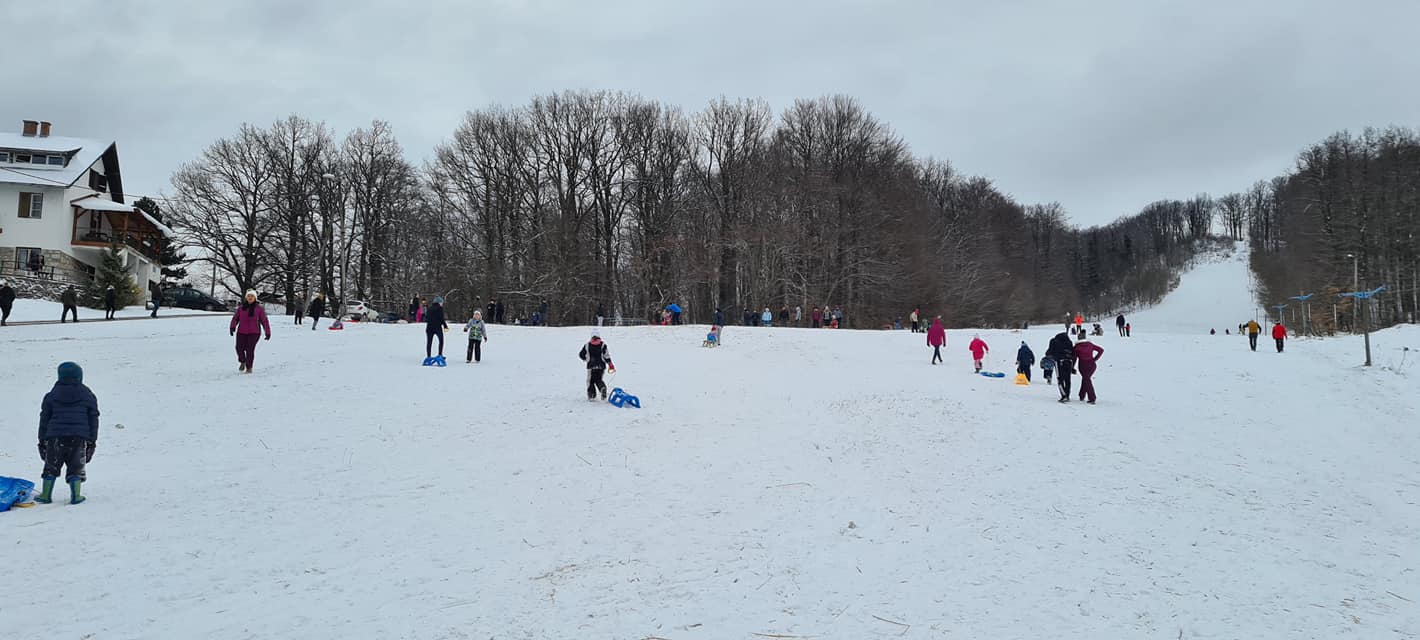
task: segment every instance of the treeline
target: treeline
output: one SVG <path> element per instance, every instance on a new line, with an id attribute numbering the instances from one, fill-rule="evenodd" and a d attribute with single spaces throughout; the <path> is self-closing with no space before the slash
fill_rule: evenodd
<path id="1" fill-rule="evenodd" d="M 504 302 L 516 317 L 548 302 L 555 323 L 586 322 L 601 304 L 614 316 L 651 320 L 664 305 L 678 303 L 691 321 L 708 322 L 717 307 L 734 319 L 747 309 L 839 306 L 852 327 L 880 327 L 918 307 L 954 326 L 1014 326 L 1079 310 L 1095 316 L 1156 301 L 1176 283 L 1177 274 L 1210 235 L 1217 204 L 1207 197 L 1160 202 L 1106 227 L 1075 230 L 1058 204 L 1022 206 L 983 178 L 960 174 L 947 161 L 915 158 L 904 141 L 853 99 L 842 95 L 799 101 L 776 116 L 762 100 L 718 100 L 696 113 L 618 92 L 568 92 L 535 98 L 524 106 L 472 110 L 421 169 L 409 165 L 387 124 L 351 132 L 338 144 L 326 126 L 294 116 L 266 128 L 243 126 L 233 138 L 219 140 L 173 176 L 172 222 L 220 269 L 233 292 L 255 287 L 297 301 L 317 292 L 401 308 L 412 294 L 447 293 L 456 313 L 492 297 Z"/>
<path id="2" fill-rule="evenodd" d="M 1241 237 L 1245 227 L 1252 249 L 1252 266 L 1258 280 L 1260 302 L 1265 305 L 1291 304 L 1288 314 L 1291 318 L 1297 305 L 1290 297 L 1316 293 L 1311 302 L 1311 325 L 1321 331 L 1354 329 L 1365 308 L 1353 309 L 1350 299 L 1338 298 L 1338 293 L 1386 286 L 1387 290 L 1373 300 L 1371 310 L 1375 327 L 1414 321 L 1420 304 L 1420 137 L 1414 129 L 1394 128 L 1383 130 L 1367 129 L 1358 136 L 1343 131 L 1307 148 L 1299 155 L 1295 168 L 1286 174 L 1254 185 L 1249 191 L 1220 198 L 1225 223 L 1233 237 Z"/>

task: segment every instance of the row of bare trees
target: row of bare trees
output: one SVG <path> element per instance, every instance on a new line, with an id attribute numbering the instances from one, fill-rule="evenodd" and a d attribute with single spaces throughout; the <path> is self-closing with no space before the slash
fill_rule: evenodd
<path id="1" fill-rule="evenodd" d="M 1007 326 L 1079 311 L 1098 315 L 1158 300 L 1177 280 L 1177 272 L 1210 235 L 1219 204 L 1208 198 L 1160 202 L 1106 227 L 1075 230 L 1058 204 L 1022 206 L 981 178 L 960 174 L 946 161 L 915 158 L 901 138 L 849 96 L 800 100 L 776 116 L 764 101 L 718 99 L 696 113 L 618 92 L 567 92 L 537 97 L 522 107 L 494 107 L 470 112 L 421 170 L 409 165 L 387 124 L 353 131 L 338 145 L 327 127 L 294 116 L 264 129 L 244 125 L 233 138 L 219 140 L 174 176 L 173 222 L 225 275 L 233 292 L 255 287 L 295 301 L 314 291 L 400 306 L 413 293 L 447 292 L 456 313 L 496 297 L 519 316 L 546 304 L 558 323 L 587 322 L 600 306 L 613 316 L 647 320 L 671 302 L 682 306 L 691 321 L 709 321 L 718 308 L 730 320 L 765 309 L 840 307 L 852 327 L 878 327 L 919 308 L 954 325 Z"/>
<path id="2" fill-rule="evenodd" d="M 1356 314 L 1349 299 L 1338 298 L 1337 293 L 1387 286 L 1373 304 L 1374 321 L 1381 326 L 1415 321 L 1420 305 L 1420 133 L 1412 129 L 1392 128 L 1383 130 L 1367 129 L 1359 135 L 1341 132 L 1303 150 L 1293 171 L 1256 184 L 1246 192 L 1220 198 L 1230 233 L 1239 238 L 1244 224 L 1252 247 L 1252 267 L 1258 279 L 1260 302 L 1266 305 L 1287 304 L 1292 296 L 1313 294 L 1311 325 L 1320 329 L 1355 328 Z"/>

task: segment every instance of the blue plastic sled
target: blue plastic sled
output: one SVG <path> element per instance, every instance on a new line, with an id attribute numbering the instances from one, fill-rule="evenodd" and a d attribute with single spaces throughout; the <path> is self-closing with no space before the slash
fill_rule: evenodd
<path id="1" fill-rule="evenodd" d="M 642 408 L 638 397 L 625 393 L 623 389 L 618 387 L 613 389 L 611 394 L 608 398 L 608 402 L 614 406 L 621 408 L 628 406 L 635 408 Z"/>
<path id="2" fill-rule="evenodd" d="M 998 372 L 980 371 L 980 375 L 993 378 L 1004 378 L 1006 374 L 1003 372 Z"/>
<path id="3" fill-rule="evenodd" d="M 444 356 L 434 356 L 432 357 L 427 357 L 423 362 L 423 366 L 434 366 L 443 367 L 447 366 L 446 360 Z"/>
<path id="4" fill-rule="evenodd" d="M 9 477 L 0 477 L 0 512 L 8 511 L 12 506 L 31 503 L 35 485 L 30 481 L 22 479 Z"/>

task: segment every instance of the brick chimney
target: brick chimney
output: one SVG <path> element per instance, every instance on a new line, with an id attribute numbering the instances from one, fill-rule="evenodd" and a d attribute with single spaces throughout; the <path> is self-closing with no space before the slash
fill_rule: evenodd
<path id="1" fill-rule="evenodd" d="M 34 137 L 37 135 L 38 121 L 30 120 L 23 120 L 22 135 L 26 137 Z"/>
<path id="2" fill-rule="evenodd" d="M 47 121 L 41 121 L 39 124 L 39 128 L 38 137 L 49 137 L 51 130 L 51 123 Z"/>

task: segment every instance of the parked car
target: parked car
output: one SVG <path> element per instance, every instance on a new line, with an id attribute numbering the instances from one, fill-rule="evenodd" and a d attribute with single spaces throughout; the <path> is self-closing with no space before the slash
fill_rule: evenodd
<path id="1" fill-rule="evenodd" d="M 381 312 L 377 321 L 381 323 L 394 323 L 407 322 L 408 318 L 404 314 L 392 312 Z"/>
<path id="2" fill-rule="evenodd" d="M 170 308 L 181 308 L 210 311 L 227 311 L 229 306 L 205 293 L 190 287 L 175 287 L 164 290 L 162 306 Z"/>
<path id="3" fill-rule="evenodd" d="M 373 322 L 378 321 L 381 315 L 377 310 L 362 301 L 352 300 L 346 304 L 346 315 L 349 319 L 358 321 Z"/>

